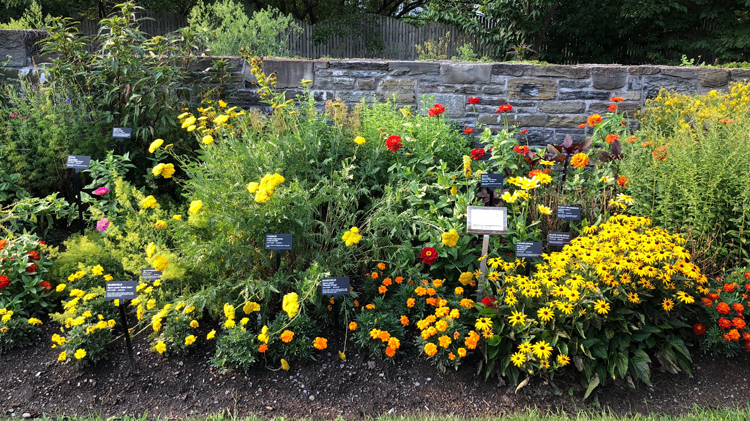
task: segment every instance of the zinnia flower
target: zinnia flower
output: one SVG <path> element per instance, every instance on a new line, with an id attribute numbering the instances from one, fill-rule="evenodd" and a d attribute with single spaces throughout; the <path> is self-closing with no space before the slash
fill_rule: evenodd
<path id="1" fill-rule="evenodd" d="M 102 219 L 98 221 L 96 225 L 96 229 L 101 232 L 104 233 L 110 224 L 110 223 L 107 218 L 102 218 Z"/>
<path id="2" fill-rule="evenodd" d="M 101 187 L 94 190 L 93 194 L 98 196 L 102 196 L 108 193 L 109 193 L 110 190 L 106 187 Z"/>
<path id="3" fill-rule="evenodd" d="M 667 157 L 667 149 L 666 145 L 664 145 L 657 147 L 653 152 L 653 157 L 658 160 L 663 161 L 665 161 Z"/>
<path id="4" fill-rule="evenodd" d="M 495 114 L 498 114 L 502 112 L 507 112 L 512 110 L 513 108 L 511 105 L 507 104 L 506 104 L 498 107 L 498 108 L 495 112 Z"/>
<path id="5" fill-rule="evenodd" d="M 583 168 L 589 163 L 589 158 L 586 154 L 582 153 L 577 153 L 572 157 L 570 162 L 573 167 L 578 169 Z"/>
<path id="6" fill-rule="evenodd" d="M 479 104 L 480 100 L 480 98 L 478 97 L 469 97 L 468 99 L 468 103 L 474 105 Z"/>
<path id="7" fill-rule="evenodd" d="M 598 114 L 594 114 L 590 116 L 589 116 L 587 120 L 589 126 L 593 127 L 601 123 L 602 121 L 602 117 Z"/>
<path id="8" fill-rule="evenodd" d="M 614 113 L 617 111 L 618 107 L 616 104 L 610 104 L 608 108 L 609 112 Z"/>
<path id="9" fill-rule="evenodd" d="M 446 110 L 444 106 L 440 104 L 436 104 L 431 108 L 429 109 L 428 114 L 430 117 L 434 117 L 443 114 Z"/>
<path id="10" fill-rule="evenodd" d="M 476 148 L 470 151 L 472 159 L 477 160 L 481 159 L 485 154 L 485 150 L 482 148 Z"/>
<path id="11" fill-rule="evenodd" d="M 401 137 L 395 135 L 391 135 L 393 136 L 388 137 L 386 142 L 386 146 L 389 151 L 393 151 L 394 152 L 400 150 L 403 146 Z"/>
<path id="12" fill-rule="evenodd" d="M 474 133 L 474 129 L 470 128 L 471 127 L 466 127 L 462 132 L 468 135 Z"/>
<path id="13" fill-rule="evenodd" d="M 615 141 L 619 140 L 620 138 L 618 135 L 614 134 L 610 134 L 606 136 L 605 141 L 606 143 L 611 144 Z"/>
<path id="14" fill-rule="evenodd" d="M 623 176 L 620 176 L 617 181 L 618 186 L 623 187 L 624 187 L 627 185 L 628 181 L 627 177 Z"/>
<path id="15" fill-rule="evenodd" d="M 420 258 L 424 264 L 432 265 L 437 259 L 437 252 L 434 248 L 430 247 L 426 247 L 421 250 L 420 254 Z"/>

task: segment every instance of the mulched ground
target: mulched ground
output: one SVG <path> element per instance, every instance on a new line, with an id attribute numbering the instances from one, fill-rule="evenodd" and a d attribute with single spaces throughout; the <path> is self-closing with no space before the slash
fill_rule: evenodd
<path id="1" fill-rule="evenodd" d="M 695 351 L 694 377 L 653 372 L 653 388 L 639 384 L 634 391 L 623 382 L 611 383 L 600 389 L 596 400 L 581 401 L 584 392 L 573 372 L 556 377 L 554 387 L 537 378 L 516 394 L 514 388 L 494 378 L 485 382 L 468 363 L 461 370 L 442 373 L 412 353 L 395 364 L 366 358 L 349 349 L 349 360 L 343 363 L 329 355 L 316 362 L 294 365 L 289 372 L 273 371 L 260 367 L 247 374 L 221 372 L 211 366 L 209 360 L 214 351 L 210 345 L 200 346 L 187 358 L 166 358 L 149 351 L 144 337 L 136 338 L 134 342 L 139 375 L 130 374 L 124 343 L 115 345 L 108 360 L 83 371 L 77 371 L 56 362 L 57 351 L 50 348 L 49 338 L 55 330 L 49 323 L 42 334 L 43 341 L 35 347 L 12 351 L 0 357 L 0 417 L 34 417 L 44 414 L 98 414 L 104 417 L 126 414 L 182 418 L 186 416 L 227 412 L 239 416 L 254 414 L 270 417 L 333 419 L 340 416 L 349 419 L 369 418 L 384 414 L 453 414 L 463 416 L 496 415 L 535 407 L 551 411 L 608 408 L 619 414 L 658 412 L 672 415 L 688 412 L 696 405 L 711 407 L 746 406 L 750 397 L 750 354 L 745 353 L 731 360 L 702 356 Z"/>

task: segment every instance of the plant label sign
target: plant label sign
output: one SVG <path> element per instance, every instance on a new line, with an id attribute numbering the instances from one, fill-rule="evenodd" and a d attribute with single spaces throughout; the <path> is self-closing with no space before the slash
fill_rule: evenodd
<path id="1" fill-rule="evenodd" d="M 481 187 L 490 188 L 503 188 L 503 174 L 487 174 L 483 173 L 481 176 Z"/>
<path id="2" fill-rule="evenodd" d="M 142 279 L 150 281 L 154 281 L 160 279 L 162 274 L 162 272 L 155 270 L 157 269 L 149 268 L 145 268 L 147 269 L 142 269 L 141 275 Z"/>
<path id="3" fill-rule="evenodd" d="M 350 277 L 337 277 L 335 278 L 326 278 L 322 279 L 321 284 L 322 295 L 330 295 L 334 296 L 343 295 L 348 295 L 350 292 Z"/>
<path id="4" fill-rule="evenodd" d="M 569 244 L 572 237 L 572 234 L 569 232 L 548 232 L 548 244 L 551 246 L 563 246 Z"/>
<path id="5" fill-rule="evenodd" d="M 137 294 L 136 290 L 138 283 L 137 281 L 110 281 L 105 284 L 106 288 L 106 300 L 132 300 L 137 298 Z"/>
<path id="6" fill-rule="evenodd" d="M 292 250 L 292 234 L 266 234 L 265 239 L 265 250 Z"/>
<path id="7" fill-rule="evenodd" d="M 564 220 L 581 220 L 581 207 L 577 206 L 557 206 L 557 218 Z"/>
<path id="8" fill-rule="evenodd" d="M 114 127 L 113 130 L 112 137 L 117 138 L 131 138 L 132 130 L 132 128 L 124 128 Z"/>
<path id="9" fill-rule="evenodd" d="M 540 257 L 543 251 L 542 242 L 516 242 L 516 257 L 523 258 L 529 258 Z"/>
<path id="10" fill-rule="evenodd" d="M 507 208 L 501 207 L 489 207 L 469 206 L 467 209 L 467 233 L 471 234 L 490 235 L 502 235 L 507 234 Z"/>
<path id="11" fill-rule="evenodd" d="M 82 169 L 88 169 L 90 164 L 91 157 L 89 156 L 68 155 L 66 163 L 66 168 L 79 170 Z"/>

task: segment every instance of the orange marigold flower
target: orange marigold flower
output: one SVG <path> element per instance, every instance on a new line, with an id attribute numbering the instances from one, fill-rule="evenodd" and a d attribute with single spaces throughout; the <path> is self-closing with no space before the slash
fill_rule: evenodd
<path id="1" fill-rule="evenodd" d="M 354 302 L 354 306 L 358 308 L 359 307 L 359 303 L 358 300 L 355 300 Z"/>
<path id="2" fill-rule="evenodd" d="M 313 345 L 316 349 L 321 350 L 326 349 L 327 347 L 327 339 L 319 337 L 316 337 Z"/>
<path id="3" fill-rule="evenodd" d="M 439 343 L 441 347 L 446 348 L 452 343 L 452 339 L 448 336 L 444 335 L 439 338 Z"/>
<path id="4" fill-rule="evenodd" d="M 437 352 L 437 346 L 433 343 L 429 343 L 425 344 L 424 349 L 425 354 L 431 357 L 435 355 Z"/>
<path id="5" fill-rule="evenodd" d="M 438 302 L 439 301 L 435 298 L 430 297 L 425 300 L 426 304 L 434 306 L 437 306 Z"/>
<path id="6" fill-rule="evenodd" d="M 606 136 L 605 141 L 606 143 L 611 144 L 615 141 L 621 140 L 620 139 L 620 137 L 618 135 L 614 134 L 610 134 Z"/>
<path id="7" fill-rule="evenodd" d="M 589 126 L 593 127 L 601 123 L 602 121 L 602 117 L 598 114 L 594 114 L 590 116 L 589 116 L 587 120 Z"/>
<path id="8" fill-rule="evenodd" d="M 456 351 L 458 352 L 458 356 L 462 358 L 466 356 L 467 352 L 468 351 L 464 348 L 460 348 Z"/>
<path id="9" fill-rule="evenodd" d="M 736 303 L 732 305 L 732 309 L 740 315 L 744 312 L 744 307 L 743 305 L 739 303 Z"/>
<path id="10" fill-rule="evenodd" d="M 374 271 L 371 275 L 372 279 L 377 279 L 379 275 L 375 272 Z"/>
<path id="11" fill-rule="evenodd" d="M 737 329 L 733 329 L 723 335 L 723 339 L 728 342 L 733 341 L 737 341 L 739 340 L 741 336 Z"/>
<path id="12" fill-rule="evenodd" d="M 740 330 L 744 329 L 746 325 L 745 321 L 742 319 L 738 317 L 737 317 L 732 320 L 732 325 L 736 328 Z"/>
<path id="13" fill-rule="evenodd" d="M 352 321 L 352 322 L 349 323 L 348 327 L 350 331 L 355 331 L 357 328 L 357 323 Z"/>
<path id="14" fill-rule="evenodd" d="M 388 341 L 388 347 L 389 347 L 395 350 L 400 348 L 400 341 L 399 339 L 395 337 L 391 337 Z"/>
<path id="15" fill-rule="evenodd" d="M 378 292 L 381 294 L 385 294 L 387 291 L 387 287 L 383 285 L 381 285 L 380 287 L 379 285 Z"/>
<path id="16" fill-rule="evenodd" d="M 281 334 L 281 338 L 283 342 L 288 343 L 292 341 L 294 336 L 294 334 L 292 331 L 286 330 Z"/>
<path id="17" fill-rule="evenodd" d="M 259 353 L 265 353 L 268 349 L 268 348 L 267 344 L 263 343 L 265 344 L 261 344 L 258 349 Z"/>
<path id="18" fill-rule="evenodd" d="M 397 284 L 401 284 L 403 282 L 404 278 L 400 276 L 396 277 L 394 280 Z"/>
<path id="19" fill-rule="evenodd" d="M 724 314 L 728 314 L 731 310 L 728 304 L 724 302 L 720 302 L 717 306 L 716 308 L 719 313 Z"/>
<path id="20" fill-rule="evenodd" d="M 462 295 L 464 291 L 465 290 L 461 287 L 456 287 L 454 291 L 455 294 L 458 295 Z"/>
<path id="21" fill-rule="evenodd" d="M 407 301 L 407 307 L 409 308 L 413 308 L 415 304 L 415 299 L 413 298 L 409 298 Z"/>
<path id="22" fill-rule="evenodd" d="M 428 288 L 426 292 L 428 296 L 434 296 L 436 294 L 436 290 L 432 288 Z"/>
<path id="23" fill-rule="evenodd" d="M 390 347 L 387 347 L 385 352 L 386 356 L 391 357 L 391 358 L 396 355 L 395 354 L 396 350 Z"/>
<path id="24" fill-rule="evenodd" d="M 443 280 L 437 279 L 432 281 L 434 282 L 433 283 L 434 287 L 438 288 L 442 286 L 443 284 Z"/>
<path id="25" fill-rule="evenodd" d="M 387 342 L 391 337 L 390 333 L 387 331 L 380 331 L 378 336 L 378 340 L 379 339 L 384 342 Z"/>
<path id="26" fill-rule="evenodd" d="M 427 294 L 427 289 L 421 286 L 419 287 L 418 287 L 413 291 L 419 296 L 423 296 Z"/>
<path id="27" fill-rule="evenodd" d="M 403 315 L 402 315 L 400 319 L 401 324 L 405 326 L 409 325 L 409 320 L 407 316 Z"/>
<path id="28" fill-rule="evenodd" d="M 375 308 L 374 304 L 367 304 L 365 307 L 366 309 L 371 310 L 375 309 Z"/>
<path id="29" fill-rule="evenodd" d="M 473 300 L 466 298 L 465 298 L 461 300 L 459 304 L 460 306 L 465 308 L 469 308 L 469 309 L 474 307 L 474 303 Z"/>
<path id="30" fill-rule="evenodd" d="M 389 276 L 388 278 L 385 278 L 382 283 L 383 283 L 384 286 L 388 286 L 392 285 L 392 280 Z"/>
<path id="31" fill-rule="evenodd" d="M 448 356 L 451 361 L 455 360 L 456 359 L 456 355 L 454 355 L 451 351 Z"/>
<path id="32" fill-rule="evenodd" d="M 705 307 L 706 306 L 708 307 L 712 306 L 712 301 L 710 299 L 703 297 L 701 300 Z"/>
<path id="33" fill-rule="evenodd" d="M 570 162 L 573 167 L 576 168 L 584 168 L 587 164 L 588 166 L 589 158 L 586 154 L 582 153 L 577 153 L 572 157 Z"/>
<path id="34" fill-rule="evenodd" d="M 386 266 L 384 263 L 380 263 L 376 266 L 382 271 L 383 270 L 385 270 Z"/>

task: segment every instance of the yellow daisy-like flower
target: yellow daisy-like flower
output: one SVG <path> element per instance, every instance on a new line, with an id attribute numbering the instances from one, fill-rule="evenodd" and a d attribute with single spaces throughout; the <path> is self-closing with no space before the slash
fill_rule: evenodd
<path id="1" fill-rule="evenodd" d="M 526 361 L 526 354 L 522 352 L 518 352 L 511 355 L 511 362 L 517 367 L 521 367 Z"/>
<path id="2" fill-rule="evenodd" d="M 542 205 L 538 205 L 537 208 L 540 214 L 547 215 L 551 215 L 551 210 L 549 207 Z"/>
<path id="3" fill-rule="evenodd" d="M 637 292 L 629 292 L 628 295 L 628 300 L 632 303 L 636 303 L 634 304 L 640 303 L 640 299 Z"/>
<path id="4" fill-rule="evenodd" d="M 695 302 L 695 299 L 690 295 L 682 291 L 678 291 L 675 296 L 682 302 L 686 304 L 691 304 Z"/>
<path id="5" fill-rule="evenodd" d="M 532 352 L 533 347 L 531 343 L 529 342 L 525 342 L 521 344 L 518 347 L 519 352 L 521 352 L 525 354 Z"/>
<path id="6" fill-rule="evenodd" d="M 549 307 L 543 307 L 538 310 L 537 315 L 539 319 L 545 322 L 547 322 L 551 321 L 554 317 L 554 311 Z"/>
<path id="7" fill-rule="evenodd" d="M 557 361 L 560 365 L 561 366 L 565 366 L 569 364 L 570 362 L 570 357 L 569 357 L 566 355 L 561 354 L 557 356 Z"/>
<path id="8" fill-rule="evenodd" d="M 475 327 L 477 330 L 488 331 L 492 329 L 492 325 L 493 325 L 492 321 L 490 318 L 484 317 L 486 318 L 479 318 L 476 320 Z"/>
<path id="9" fill-rule="evenodd" d="M 523 312 L 521 312 L 513 311 L 511 316 L 508 316 L 508 320 L 514 327 L 519 323 L 523 326 L 525 326 L 525 321 L 527 317 Z"/>
<path id="10" fill-rule="evenodd" d="M 532 353 L 537 357 L 541 359 L 547 360 L 550 358 L 553 348 L 547 342 L 543 341 L 539 341 L 532 346 Z"/>
<path id="11" fill-rule="evenodd" d="M 594 304 L 594 308 L 599 314 L 606 315 L 610 310 L 611 309 L 610 304 L 603 300 L 597 300 Z"/>
<path id="12" fill-rule="evenodd" d="M 674 308 L 674 301 L 671 299 L 667 299 L 665 298 L 662 303 L 662 307 L 665 311 L 669 312 L 670 311 Z"/>

